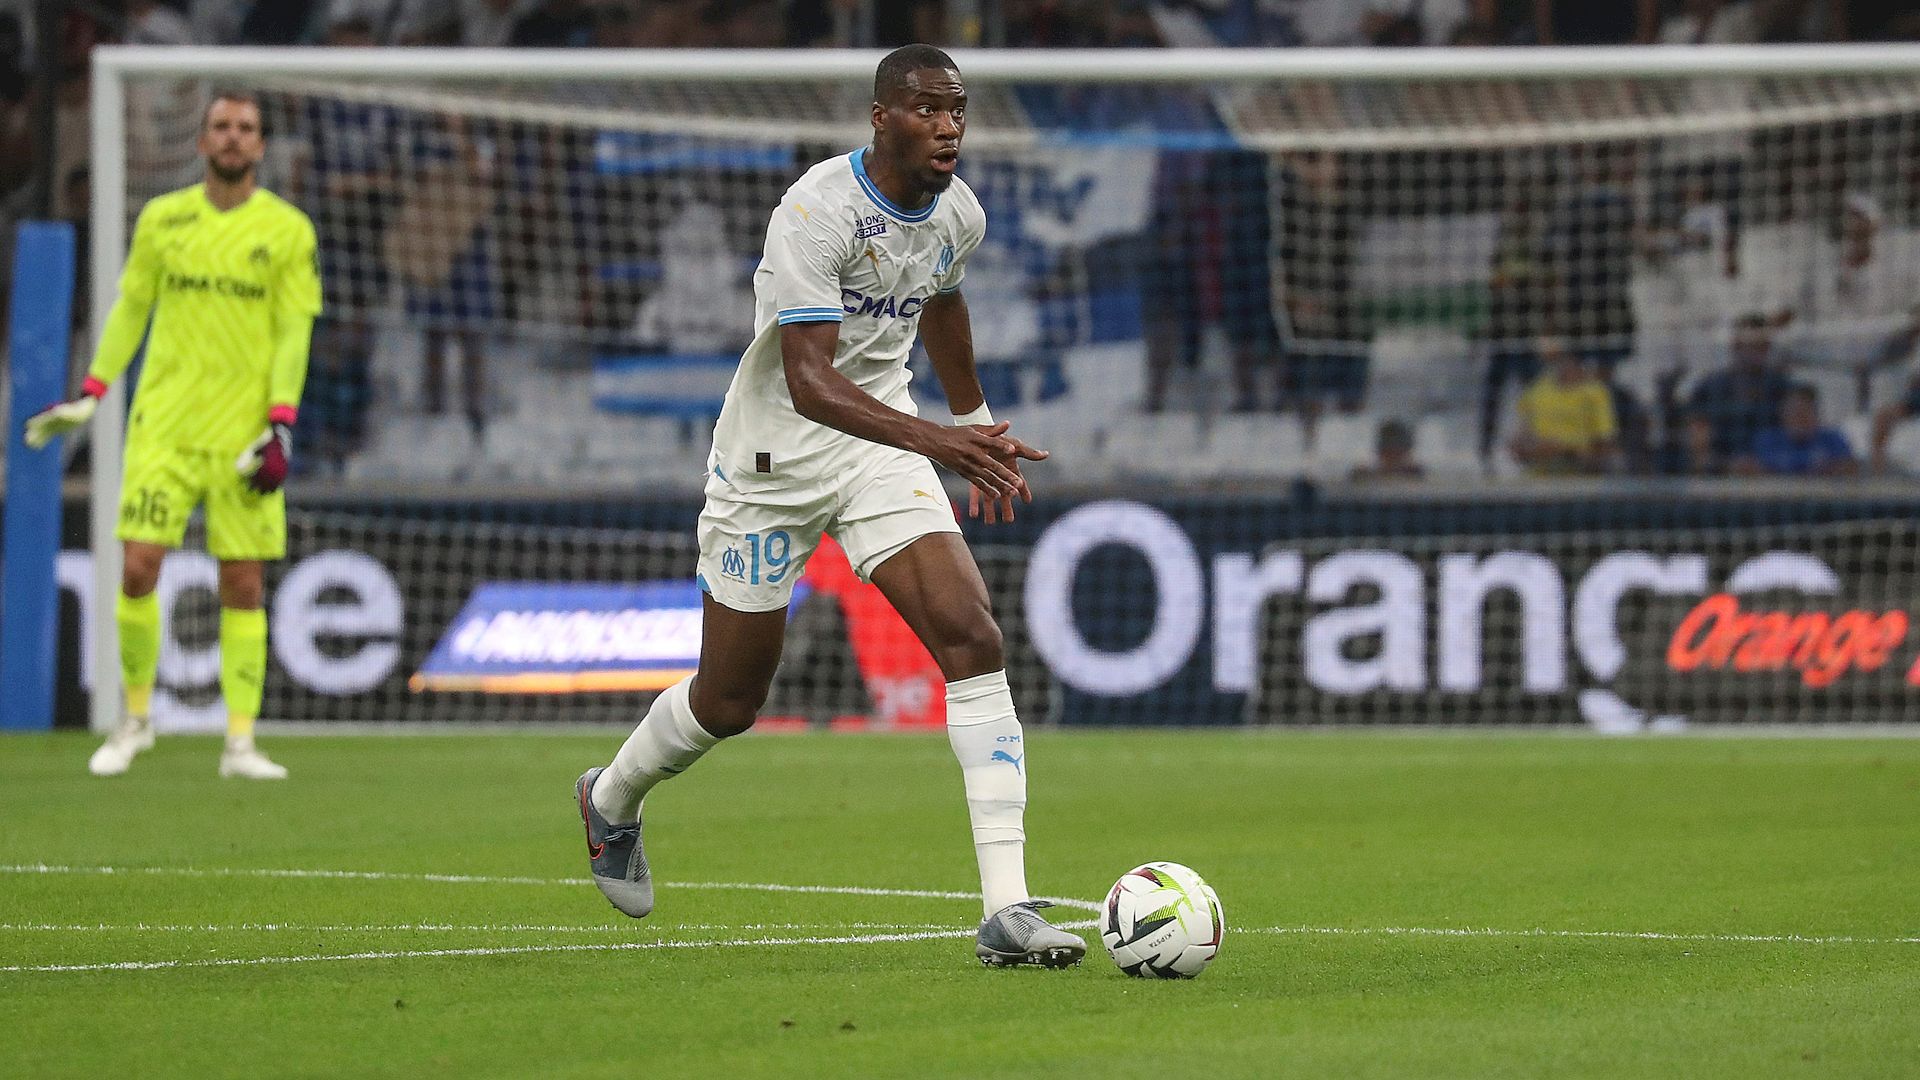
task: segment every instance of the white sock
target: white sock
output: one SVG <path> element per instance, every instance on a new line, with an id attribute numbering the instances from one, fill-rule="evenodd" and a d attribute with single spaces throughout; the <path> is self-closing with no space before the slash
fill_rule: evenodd
<path id="1" fill-rule="evenodd" d="M 689 700 L 690 676 L 661 693 L 607 768 L 596 779 L 591 796 L 595 807 L 610 823 L 627 824 L 637 820 L 645 795 L 658 783 L 685 770 L 721 740 L 700 726 L 694 717 Z"/>
<path id="2" fill-rule="evenodd" d="M 981 879 L 984 911 L 989 916 L 1007 906 L 1030 899 L 1024 875 L 1024 811 L 1026 803 L 1026 750 L 1005 670 L 947 683 L 947 723 L 950 745 L 961 766 Z"/>

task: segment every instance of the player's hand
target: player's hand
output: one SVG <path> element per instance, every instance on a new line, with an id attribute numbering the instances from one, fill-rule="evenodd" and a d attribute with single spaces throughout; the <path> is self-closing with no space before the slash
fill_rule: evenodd
<path id="1" fill-rule="evenodd" d="M 83 394 L 74 399 L 52 405 L 29 417 L 25 425 L 23 439 L 28 448 L 36 450 L 43 449 L 53 438 L 89 423 L 97 408 L 98 398 L 90 394 Z"/>
<path id="2" fill-rule="evenodd" d="M 1015 462 L 1017 441 L 1003 437 L 1009 424 L 1002 422 L 990 427 L 963 426 L 936 428 L 933 442 L 926 455 L 993 499 L 1011 498 L 1024 487 Z"/>
<path id="3" fill-rule="evenodd" d="M 1041 461 L 1049 458 L 1050 452 L 1033 448 L 1017 438 L 1004 434 L 1008 423 L 1002 422 L 991 427 L 977 426 L 975 430 L 998 435 L 1000 440 L 1011 445 L 1013 450 L 1005 462 L 1018 478 L 1018 486 L 1014 494 L 1027 503 L 1032 503 L 1032 495 L 1019 466 L 1019 460 Z M 976 485 L 969 488 L 969 518 L 983 518 L 986 524 L 993 524 L 1003 521 L 1010 522 L 1015 519 L 1015 507 L 1013 495 L 996 498 L 990 496 Z"/>
<path id="4" fill-rule="evenodd" d="M 285 423 L 274 422 L 242 452 L 236 463 L 236 468 L 252 490 L 260 494 L 268 494 L 279 489 L 284 483 L 289 473 L 291 453 L 291 426 Z"/>

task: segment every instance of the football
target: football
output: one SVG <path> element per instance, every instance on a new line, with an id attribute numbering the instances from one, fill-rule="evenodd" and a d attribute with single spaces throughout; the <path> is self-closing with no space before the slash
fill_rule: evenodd
<path id="1" fill-rule="evenodd" d="M 1195 978 L 1218 954 L 1225 928 L 1223 909 L 1215 891 L 1191 868 L 1172 862 L 1150 862 L 1128 871 L 1114 884 L 1107 897 L 1101 924 L 1101 938 L 1114 962 L 1129 976 L 1156 978 Z"/>

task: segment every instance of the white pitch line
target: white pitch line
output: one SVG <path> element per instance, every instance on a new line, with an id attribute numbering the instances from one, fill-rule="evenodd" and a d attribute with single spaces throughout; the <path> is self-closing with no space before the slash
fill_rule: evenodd
<path id="1" fill-rule="evenodd" d="M 385 881 L 495 885 L 560 886 L 577 887 L 591 883 L 588 879 L 469 875 L 402 872 L 255 868 L 211 868 L 82 866 L 36 863 L 0 865 L 0 873 L 27 874 L 138 875 L 205 877 L 245 877 Z M 671 888 L 955 900 L 979 900 L 978 892 L 848 886 L 731 882 L 661 882 L 663 886 Z M 1045 897 L 1056 905 L 1086 911 L 1099 911 L 1099 904 L 1071 898 Z"/>
<path id="2" fill-rule="evenodd" d="M 1839 935 L 1693 933 L 1642 931 L 1523 929 L 1395 927 L 1354 927 L 1271 926 L 1239 929 L 1243 933 L 1318 936 L 1398 936 L 1454 938 L 1525 938 L 1612 939 L 1712 943 L 1907 945 L 1920 944 L 1920 936 L 1887 938 Z"/>
<path id="3" fill-rule="evenodd" d="M 327 933 L 438 932 L 519 933 L 607 933 L 632 934 L 632 927 L 623 925 L 537 924 L 465 924 L 409 923 L 323 925 L 284 923 L 123 924 L 101 923 L 0 923 L 0 932 L 86 933 L 91 932 L 186 933 L 300 932 Z M 852 922 L 848 923 L 805 923 L 689 924 L 647 927 L 658 932 L 709 931 L 816 930 L 928 930 L 955 929 L 947 923 L 909 923 Z"/>
<path id="4" fill-rule="evenodd" d="M 973 937 L 975 929 L 963 929 L 889 934 L 772 938 L 745 938 L 687 941 L 669 940 L 588 944 L 564 944 L 418 950 L 369 951 L 344 954 L 301 955 L 193 960 L 129 961 L 84 964 L 0 965 L 0 973 L 62 973 L 108 971 L 139 971 L 190 968 L 236 967 L 351 961 L 456 957 L 475 957 L 553 953 L 573 953 L 708 948 L 759 947 L 883 943 Z"/>

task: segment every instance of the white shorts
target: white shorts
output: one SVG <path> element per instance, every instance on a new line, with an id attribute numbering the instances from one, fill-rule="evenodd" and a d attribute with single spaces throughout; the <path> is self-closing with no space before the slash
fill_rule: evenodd
<path id="1" fill-rule="evenodd" d="M 825 531 L 843 547 L 857 576 L 867 582 L 875 568 L 918 538 L 935 533 L 959 533 L 955 515 L 930 461 L 921 455 L 877 445 L 850 468 L 805 484 L 710 469 L 697 532 L 699 585 L 720 604 L 742 612 L 772 611 L 788 606 L 796 583 Z"/>

